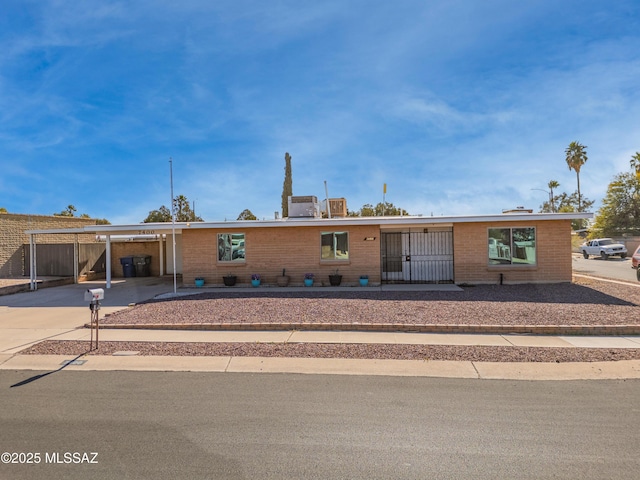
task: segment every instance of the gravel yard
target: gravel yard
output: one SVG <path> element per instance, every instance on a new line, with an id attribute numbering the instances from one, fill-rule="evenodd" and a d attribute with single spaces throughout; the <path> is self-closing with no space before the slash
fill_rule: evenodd
<path id="1" fill-rule="evenodd" d="M 101 324 L 138 325 L 142 324 L 217 323 L 292 323 L 361 322 L 408 324 L 417 323 L 500 325 L 637 325 L 640 311 L 640 287 L 585 279 L 580 279 L 571 284 L 551 285 L 517 285 L 464 287 L 464 292 L 368 292 L 364 289 L 348 290 L 337 292 L 285 292 L 265 288 L 245 294 L 222 289 L 175 299 L 150 301 L 116 313 L 101 320 Z M 583 362 L 640 359 L 640 349 L 619 349 L 408 345 L 374 344 L 205 343 L 101 342 L 99 351 L 90 354 L 110 355 L 118 351 L 135 351 L 142 355 L 231 356 L 395 359 L 491 361 L 496 362 Z M 77 355 L 87 353 L 87 342 L 45 341 L 26 350 L 22 354 L 54 354 Z"/>
<path id="2" fill-rule="evenodd" d="M 640 287 L 580 279 L 574 283 L 554 285 L 491 285 L 464 287 L 464 292 L 383 292 L 358 289 L 335 292 L 282 292 L 275 288 L 265 288 L 247 293 L 235 293 L 231 290 L 218 289 L 214 291 L 175 299 L 149 301 L 106 317 L 101 324 L 159 324 L 258 323 L 355 323 L 517 325 L 638 325 L 640 316 Z"/>

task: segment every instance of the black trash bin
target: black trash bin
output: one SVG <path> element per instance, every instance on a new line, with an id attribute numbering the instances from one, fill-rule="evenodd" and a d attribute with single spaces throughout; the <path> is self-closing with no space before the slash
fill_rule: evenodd
<path id="1" fill-rule="evenodd" d="M 139 255 L 137 256 L 133 256 L 133 262 L 135 266 L 136 276 L 139 277 L 146 277 L 150 276 L 150 272 L 151 256 L 149 255 Z"/>
<path id="2" fill-rule="evenodd" d="M 133 260 L 133 256 L 129 256 L 125 257 L 121 257 L 120 262 L 123 268 L 123 276 L 126 278 L 136 277 L 136 268 Z"/>

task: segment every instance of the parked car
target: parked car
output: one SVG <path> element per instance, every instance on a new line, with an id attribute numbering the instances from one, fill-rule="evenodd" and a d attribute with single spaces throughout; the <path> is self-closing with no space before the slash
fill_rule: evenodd
<path id="1" fill-rule="evenodd" d="M 636 269 L 636 273 L 638 281 L 640 281 L 640 246 L 638 246 L 638 247 L 633 254 L 631 258 L 632 263 L 631 268 Z"/>
<path id="2" fill-rule="evenodd" d="M 604 238 L 600 239 L 595 239 L 582 244 L 581 251 L 585 259 L 588 259 L 590 255 L 599 256 L 604 260 L 608 259 L 611 256 L 617 255 L 624 259 L 627 255 L 627 250 L 625 246 L 615 242 L 610 238 Z"/>

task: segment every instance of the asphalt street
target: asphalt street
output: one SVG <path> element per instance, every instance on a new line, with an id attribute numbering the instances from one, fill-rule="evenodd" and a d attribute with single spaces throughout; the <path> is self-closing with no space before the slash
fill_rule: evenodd
<path id="1" fill-rule="evenodd" d="M 453 478 L 567 479 L 636 478 L 640 467 L 640 406 L 640 380 L 539 382 L 327 375 L 134 372 L 62 372 L 0 371 L 0 450 L 19 463 L 0 463 L 0 479 L 148 478 L 159 479 L 321 479 L 344 478 L 354 479 Z M 18 454 L 39 454 L 39 463 L 19 464 L 29 458 Z"/>
<path id="2" fill-rule="evenodd" d="M 584 259 L 582 255 L 572 254 L 572 260 L 573 272 L 579 274 L 601 277 L 622 281 L 636 283 L 637 285 L 636 271 L 631 268 L 631 260 L 630 256 L 626 258 L 622 259 L 618 257 L 611 257 L 607 260 L 603 260 L 599 257 L 592 256 L 588 259 Z"/>

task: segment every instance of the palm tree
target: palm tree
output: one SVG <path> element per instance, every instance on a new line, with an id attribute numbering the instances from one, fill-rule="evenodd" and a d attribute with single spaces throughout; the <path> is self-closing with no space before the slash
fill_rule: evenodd
<path id="1" fill-rule="evenodd" d="M 550 205 L 552 213 L 555 213 L 555 204 L 554 199 L 553 190 L 558 188 L 561 185 L 555 180 L 550 180 L 548 184 L 548 186 L 550 193 Z"/>
<path id="2" fill-rule="evenodd" d="M 581 167 L 587 161 L 586 146 L 580 144 L 580 143 L 573 140 L 565 151 L 567 164 L 570 170 L 575 170 L 577 177 L 578 206 L 578 211 L 581 211 L 581 203 L 580 184 L 579 175 Z"/>
<path id="3" fill-rule="evenodd" d="M 631 168 L 635 170 L 636 175 L 640 180 L 640 152 L 636 152 L 631 158 L 630 162 Z"/>

